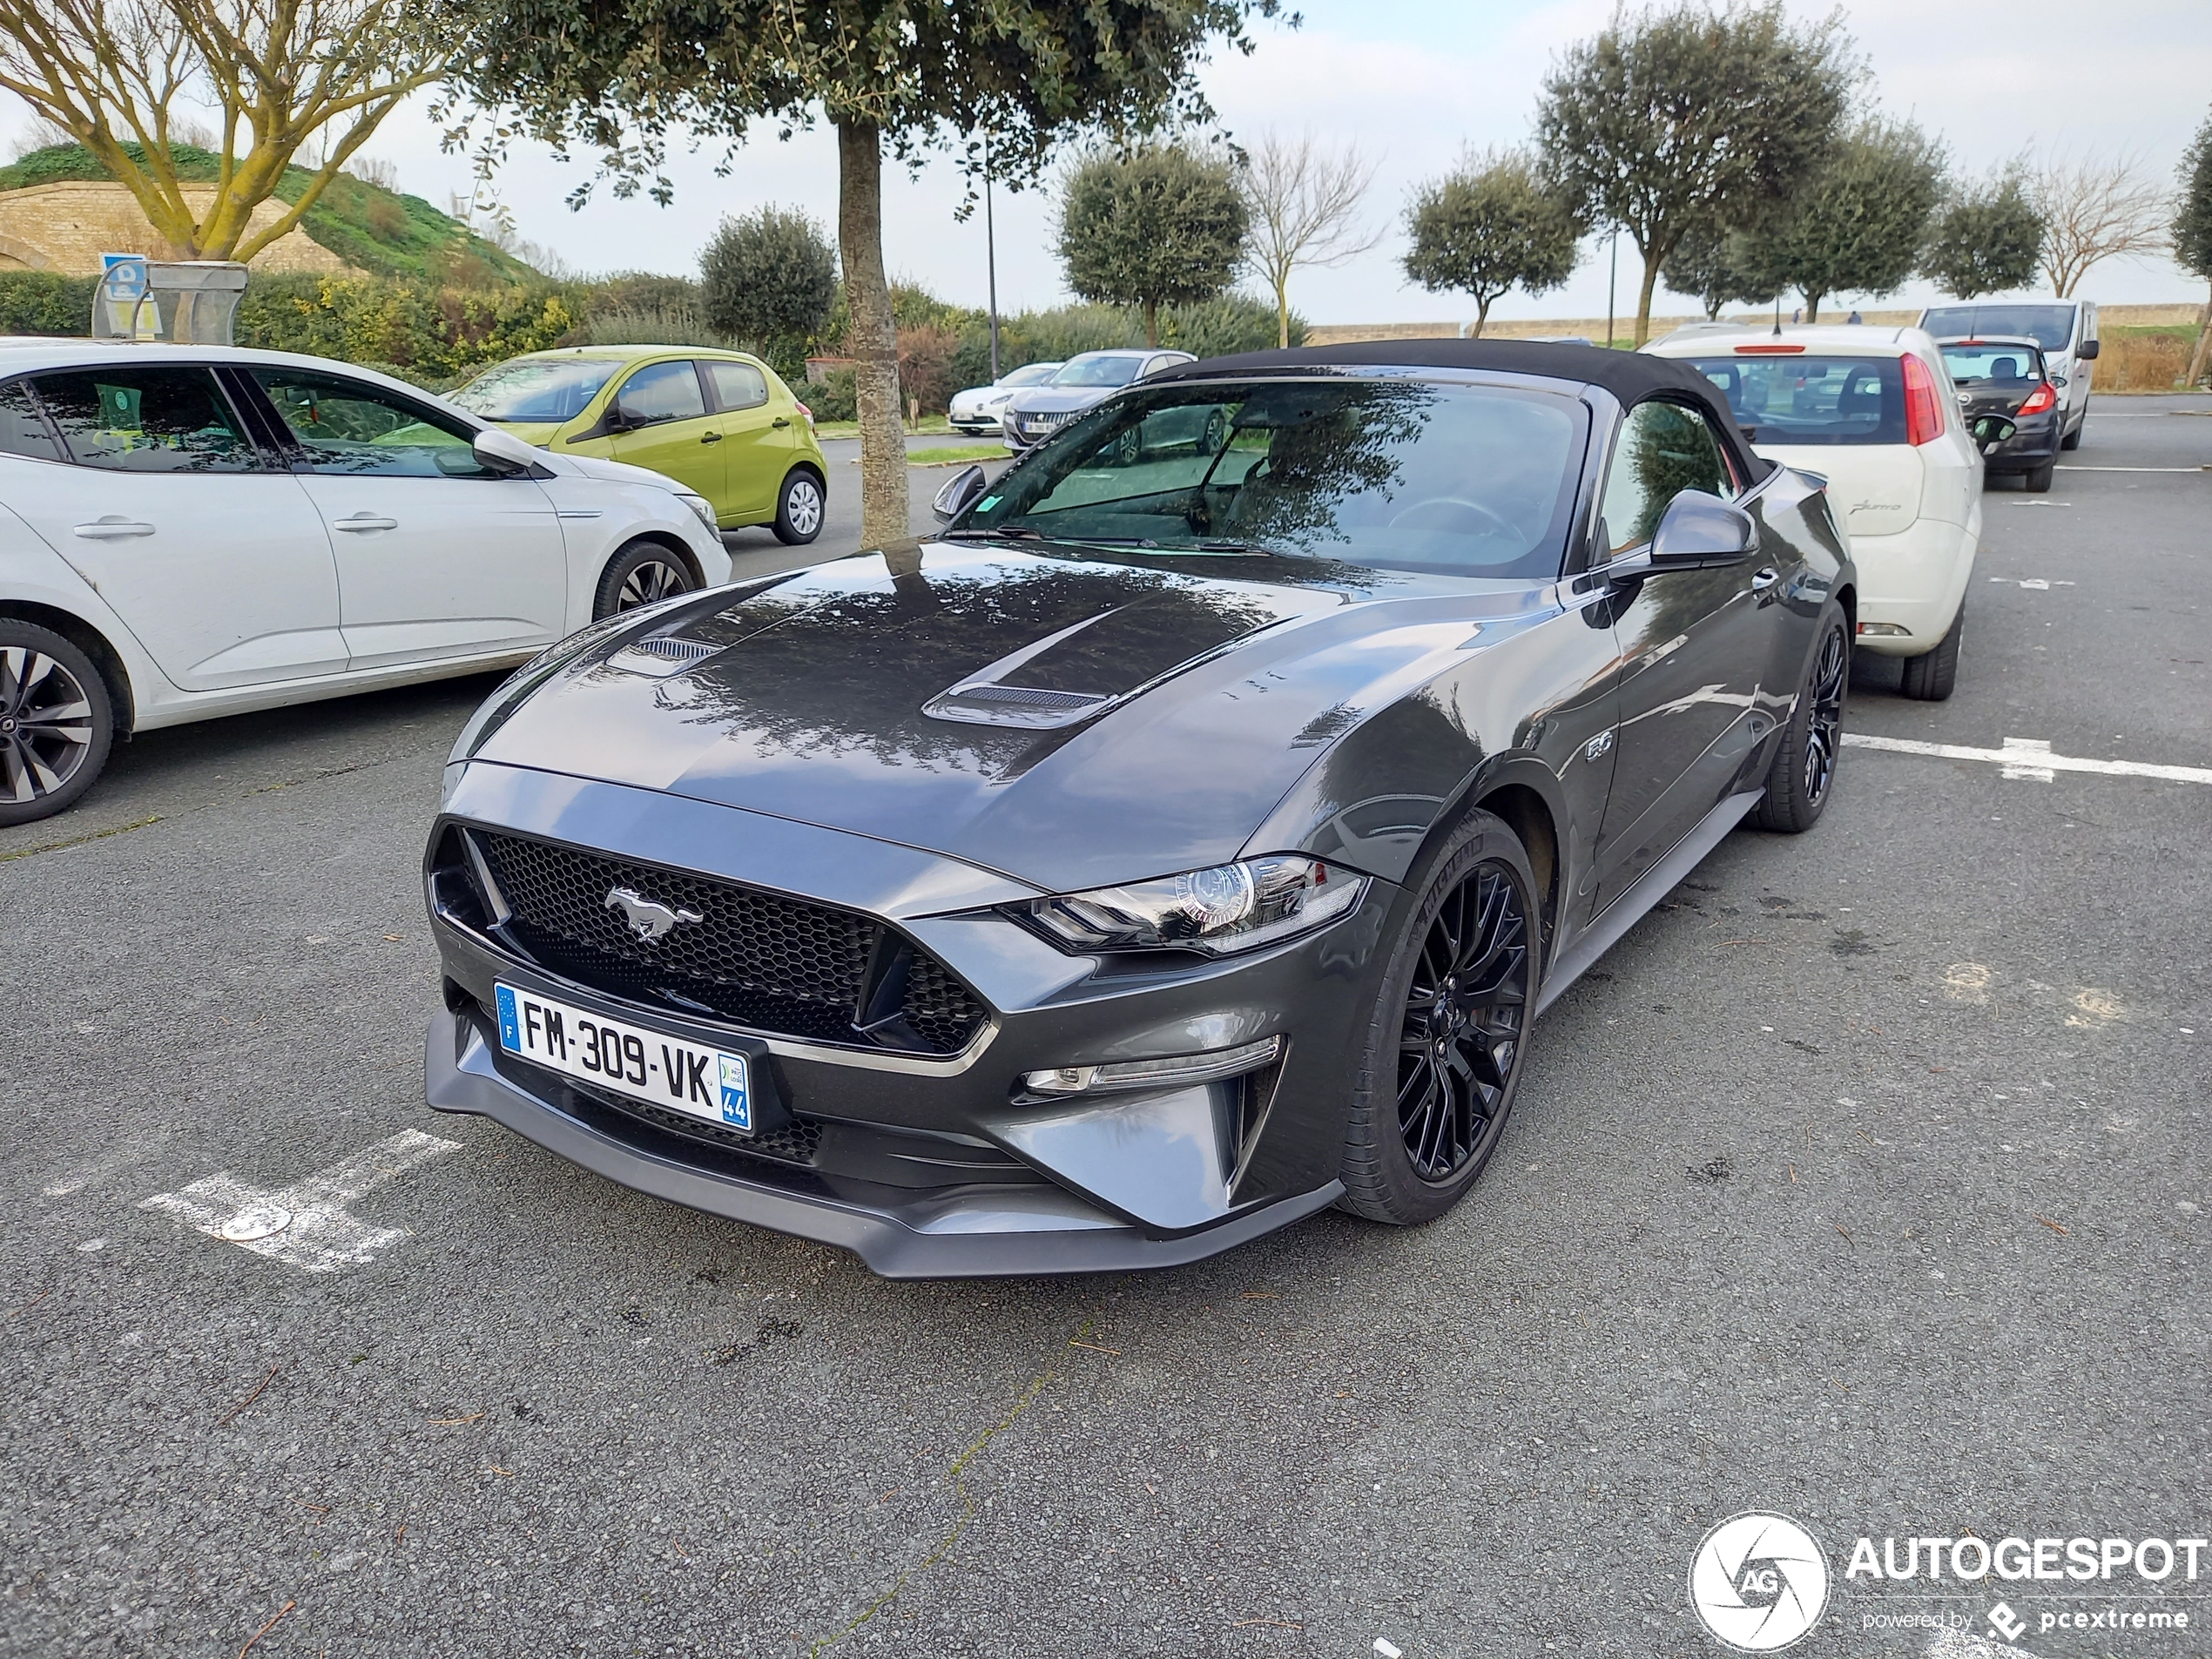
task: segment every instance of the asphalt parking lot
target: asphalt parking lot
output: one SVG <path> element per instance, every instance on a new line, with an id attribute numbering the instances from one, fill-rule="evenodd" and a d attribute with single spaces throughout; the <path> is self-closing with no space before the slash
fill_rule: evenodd
<path id="1" fill-rule="evenodd" d="M 402 1655 L 1363 1656 L 1717 1655 L 1684 1602 L 1691 1552 L 1716 1520 L 1753 1507 L 1797 1517 L 1827 1548 L 1836 1582 L 1808 1655 L 1920 1654 L 1928 1638 L 1866 1618 L 1952 1610 L 1979 1630 L 1993 1592 L 1843 1577 L 1858 1536 L 2203 1536 L 2212 1530 L 2206 1085 L 2212 1074 L 2212 781 L 2066 767 L 2068 759 L 2212 770 L 2212 399 L 2104 399 L 2049 496 L 1993 491 L 1956 698 L 1905 703 L 1878 664 L 1859 673 L 1846 724 L 1864 737 L 2013 754 L 2006 761 L 1853 746 L 1826 820 L 1805 839 L 1737 832 L 1544 1019 L 1500 1158 L 1460 1211 L 1423 1231 L 1387 1231 L 1332 1213 L 1211 1263 L 1145 1277 L 939 1285 L 880 1282 L 843 1253 L 693 1215 L 605 1184 L 484 1121 L 435 1116 L 421 1103 L 421 1032 L 437 990 L 416 871 L 447 747 L 488 682 L 465 681 L 146 735 L 77 812 L 0 834 L 0 946 L 11 966 L 1 1116 L 4 1654 Z M 250 1188 L 331 1217 L 322 1253 L 196 1231 L 194 1205 Z M 2202 1638 L 2032 1634 L 2033 1654 L 2212 1653 Z M 2116 1585 L 2007 1585 L 2020 1613 L 2107 1603 Z M 2212 1560 L 2198 1582 L 2142 1586 L 2212 1622 Z"/>

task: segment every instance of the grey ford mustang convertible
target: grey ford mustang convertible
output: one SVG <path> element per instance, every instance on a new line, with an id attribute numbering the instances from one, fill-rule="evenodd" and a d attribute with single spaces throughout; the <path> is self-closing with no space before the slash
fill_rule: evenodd
<path id="1" fill-rule="evenodd" d="M 475 715 L 455 750 L 425 867 L 445 991 L 427 1044 L 429 1103 L 489 1116 L 606 1177 L 681 1204 L 851 1248 L 882 1274 L 925 1276 L 1126 1269 L 1201 1258 L 1334 1204 L 1381 1222 L 1424 1222 L 1462 1197 L 1497 1146 L 1540 1012 L 1745 815 L 1770 831 L 1810 828 L 1832 791 L 1853 624 L 1855 573 L 1818 480 L 1754 458 L 1706 381 L 1676 362 L 1568 345 L 1406 341 L 1215 359 L 1157 377 L 1073 421 L 998 479 L 956 479 L 937 539 L 633 612 L 574 636 L 513 676 Z"/>

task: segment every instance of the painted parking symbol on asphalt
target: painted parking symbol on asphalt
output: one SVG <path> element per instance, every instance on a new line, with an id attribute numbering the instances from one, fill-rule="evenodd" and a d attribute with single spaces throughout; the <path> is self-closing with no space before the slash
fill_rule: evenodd
<path id="1" fill-rule="evenodd" d="M 202 1233 L 311 1273 L 328 1273 L 368 1262 L 408 1231 L 370 1226 L 344 1207 L 412 1169 L 460 1146 L 419 1130 L 408 1130 L 388 1138 L 282 1189 L 259 1190 L 226 1171 L 144 1200 L 138 1208 L 166 1212 Z"/>

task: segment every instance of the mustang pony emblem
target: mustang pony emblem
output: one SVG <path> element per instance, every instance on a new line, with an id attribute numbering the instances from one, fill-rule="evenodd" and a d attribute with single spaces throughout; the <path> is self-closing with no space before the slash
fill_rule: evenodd
<path id="1" fill-rule="evenodd" d="M 687 907 L 673 907 L 645 898 L 630 887 L 619 887 L 609 890 L 604 900 L 604 908 L 622 912 L 629 927 L 642 942 L 656 943 L 680 922 L 697 922 L 704 920 L 702 914 Z"/>

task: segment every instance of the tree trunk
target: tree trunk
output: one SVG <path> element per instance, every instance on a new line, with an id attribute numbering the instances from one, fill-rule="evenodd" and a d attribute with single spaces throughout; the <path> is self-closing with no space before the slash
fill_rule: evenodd
<path id="1" fill-rule="evenodd" d="M 1278 303 L 1278 347 L 1287 349 L 1290 345 L 1288 328 L 1287 275 L 1277 278 L 1273 285 Z"/>
<path id="2" fill-rule="evenodd" d="M 2196 337 L 2185 381 L 2188 388 L 2194 388 L 2202 381 L 2208 368 L 2208 357 L 2212 357 L 2212 294 L 2209 294 L 2205 305 L 2200 309 Z"/>
<path id="3" fill-rule="evenodd" d="M 856 360 L 856 401 L 860 435 L 861 541 L 873 548 L 910 538 L 907 470 L 898 380 L 896 334 L 881 246 L 881 177 L 880 130 L 872 124 L 838 124 L 840 159 L 839 243 L 851 321 L 848 347 Z"/>
<path id="4" fill-rule="evenodd" d="M 1159 342 L 1157 319 L 1158 301 L 1149 299 L 1144 301 L 1145 329 L 1148 347 L 1157 348 Z"/>
<path id="5" fill-rule="evenodd" d="M 1639 297 L 1638 310 L 1632 344 L 1634 348 L 1640 349 L 1649 341 L 1651 308 L 1663 256 L 1655 250 L 1642 251 L 1644 267 Z"/>
<path id="6" fill-rule="evenodd" d="M 1804 323 L 1809 326 L 1817 324 L 1819 304 L 1824 295 L 1823 292 L 1805 291 Z"/>
<path id="7" fill-rule="evenodd" d="M 1478 305 L 1478 314 L 1472 338 L 1481 339 L 1487 322 L 1487 315 L 1492 300 L 1480 293 L 1475 293 Z"/>

